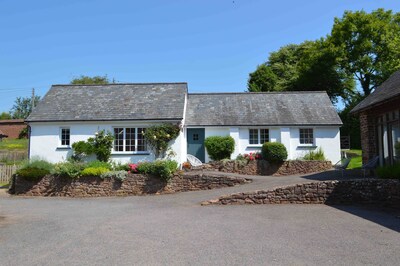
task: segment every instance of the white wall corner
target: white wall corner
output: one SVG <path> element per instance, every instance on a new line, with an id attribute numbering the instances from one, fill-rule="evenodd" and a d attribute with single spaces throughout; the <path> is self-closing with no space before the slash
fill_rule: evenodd
<path id="1" fill-rule="evenodd" d="M 288 152 L 288 159 L 292 159 L 291 149 L 290 144 L 291 139 L 290 132 L 290 128 L 281 128 L 280 141 L 283 145 L 284 144 Z"/>
<path id="2" fill-rule="evenodd" d="M 239 128 L 230 128 L 229 132 L 230 136 L 234 139 L 235 143 L 235 147 L 234 151 L 231 156 L 231 159 L 233 159 L 237 157 L 240 153 L 240 141 L 239 132 Z"/>

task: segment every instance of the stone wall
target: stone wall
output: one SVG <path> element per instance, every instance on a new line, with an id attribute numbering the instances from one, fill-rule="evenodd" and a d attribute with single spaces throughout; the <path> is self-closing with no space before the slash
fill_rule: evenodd
<path id="1" fill-rule="evenodd" d="M 334 181 L 317 182 L 305 184 L 301 184 L 279 188 L 272 190 L 260 191 L 244 193 L 238 193 L 221 197 L 215 200 L 203 202 L 202 205 L 217 204 L 215 205 L 240 204 L 333 204 L 367 204 L 380 205 L 389 207 L 400 208 L 400 180 L 391 180 L 366 179 L 362 180 Z"/>
<path id="2" fill-rule="evenodd" d="M 129 174 L 127 178 L 122 182 L 111 178 L 102 179 L 98 177 L 83 177 L 76 179 L 49 175 L 44 177 L 38 182 L 27 181 L 16 176 L 13 185 L 13 194 L 32 196 L 57 196 L 80 197 L 117 196 L 139 195 L 152 194 L 163 194 L 187 191 L 204 190 L 238 185 L 250 182 L 252 181 L 249 179 L 199 173 L 190 173 L 182 176 L 177 174 L 168 182 L 163 181 L 155 177 L 136 174 Z"/>
<path id="3" fill-rule="evenodd" d="M 276 164 L 272 164 L 264 160 L 258 160 L 248 161 L 248 163 L 242 163 L 239 161 L 231 160 L 233 161 L 220 161 L 212 162 L 205 166 L 206 169 L 210 169 L 218 171 L 225 172 L 235 173 L 249 175 L 269 175 L 280 176 L 291 175 L 306 174 L 316 172 L 320 172 L 332 169 L 332 163 L 329 161 L 303 161 L 299 160 L 287 161 L 280 163 Z"/>

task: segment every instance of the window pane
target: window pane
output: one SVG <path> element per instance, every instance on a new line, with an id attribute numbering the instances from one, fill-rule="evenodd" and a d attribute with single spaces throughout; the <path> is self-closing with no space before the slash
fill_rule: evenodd
<path id="1" fill-rule="evenodd" d="M 259 144 L 258 139 L 258 129 L 249 129 L 249 144 Z"/>
<path id="2" fill-rule="evenodd" d="M 313 129 L 307 128 L 305 129 L 300 129 L 300 144 L 313 144 L 314 139 L 313 136 Z"/>
<path id="3" fill-rule="evenodd" d="M 143 135 L 146 129 L 144 128 L 138 128 L 138 132 L 137 136 L 138 140 L 137 141 L 137 151 L 147 151 L 147 147 L 146 142 L 144 138 L 144 135 Z"/>
<path id="4" fill-rule="evenodd" d="M 70 129 L 64 128 L 62 129 L 61 130 L 61 145 L 65 146 L 69 146 L 70 144 Z"/>
<path id="5" fill-rule="evenodd" d="M 126 128 L 126 144 L 125 151 L 135 151 L 135 128 Z"/>
<path id="6" fill-rule="evenodd" d="M 123 151 L 123 143 L 124 129 L 122 128 L 114 128 L 114 150 L 117 151 Z"/>
<path id="7" fill-rule="evenodd" d="M 269 129 L 260 129 L 260 144 L 264 144 L 265 142 L 269 142 Z"/>

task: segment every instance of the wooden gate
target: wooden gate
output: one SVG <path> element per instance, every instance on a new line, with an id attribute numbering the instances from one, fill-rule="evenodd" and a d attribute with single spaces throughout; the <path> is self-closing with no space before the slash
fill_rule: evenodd
<path id="1" fill-rule="evenodd" d="M 0 165 L 0 183 L 8 183 L 13 174 L 18 170 L 16 169 L 18 169 L 16 165 Z"/>

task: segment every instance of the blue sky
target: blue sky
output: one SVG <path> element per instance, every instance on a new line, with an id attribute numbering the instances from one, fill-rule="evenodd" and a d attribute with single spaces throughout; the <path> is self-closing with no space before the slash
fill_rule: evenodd
<path id="1" fill-rule="evenodd" d="M 63 84 L 80 75 L 106 75 L 120 82 L 171 82 L 184 81 L 189 83 L 189 92 L 214 92 L 245 91 L 248 76 L 257 66 L 265 61 L 269 53 L 286 44 L 318 39 L 328 34 L 332 26 L 334 17 L 342 17 L 344 10 L 362 10 L 371 11 L 381 7 L 400 12 L 400 1 L 394 0 L 282 0 L 278 1 L 244 0 L 160 1 L 153 0 L 141 1 L 86 1 L 82 0 L 54 1 L 18 1 L 0 0 L 0 112 L 9 110 L 17 96 L 28 97 L 31 93 L 31 88 L 35 88 L 37 94 L 43 96 L 53 84 Z"/>

